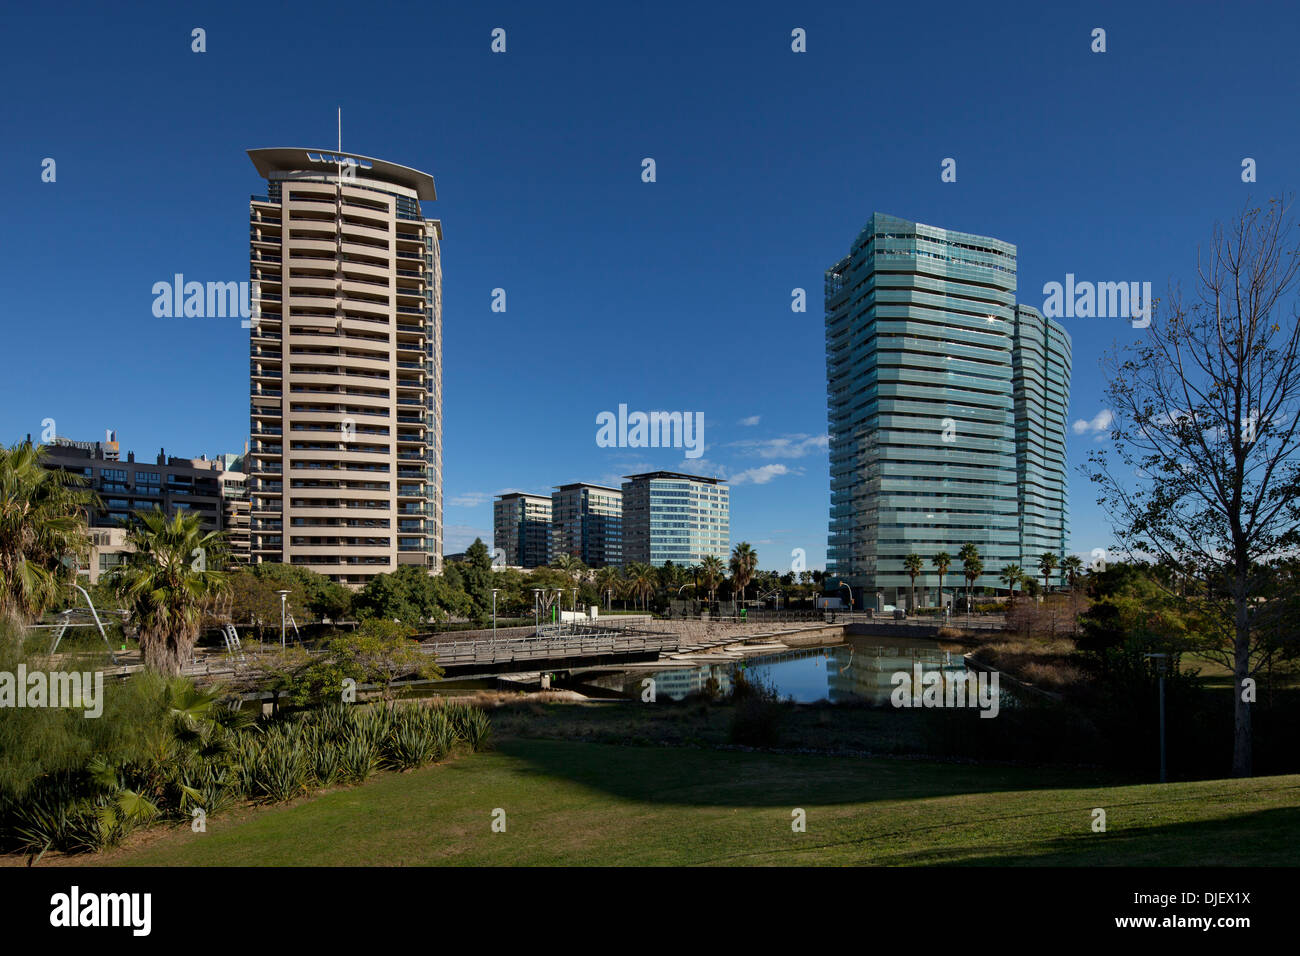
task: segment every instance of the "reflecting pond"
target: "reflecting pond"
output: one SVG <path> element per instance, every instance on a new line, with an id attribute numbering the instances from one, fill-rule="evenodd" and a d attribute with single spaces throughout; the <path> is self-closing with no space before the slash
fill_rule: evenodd
<path id="1" fill-rule="evenodd" d="M 729 694 L 736 670 L 742 670 L 747 681 L 773 687 L 781 698 L 803 703 L 853 701 L 863 701 L 878 705 L 888 704 L 896 685 L 892 677 L 899 672 L 914 674 L 917 665 L 923 673 L 942 672 L 946 681 L 965 679 L 968 670 L 960 653 L 946 651 L 933 642 L 892 638 L 853 637 L 841 645 L 799 649 L 700 666 L 641 672 L 626 672 L 592 682 L 624 693 L 629 697 L 641 695 L 642 680 L 648 676 L 655 680 L 655 693 L 676 700 L 704 691 L 712 679 L 720 695 Z"/>

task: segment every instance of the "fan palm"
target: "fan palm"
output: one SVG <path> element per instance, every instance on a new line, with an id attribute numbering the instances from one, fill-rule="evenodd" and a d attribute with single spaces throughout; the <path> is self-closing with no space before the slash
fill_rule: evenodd
<path id="1" fill-rule="evenodd" d="M 730 566 L 735 586 L 743 603 L 744 588 L 752 579 L 757 566 L 757 554 L 747 542 L 742 542 L 734 548 L 730 561 Z M 735 602 L 735 595 L 733 595 L 733 605 Z"/>
<path id="2" fill-rule="evenodd" d="M 950 555 L 945 551 L 941 551 L 933 556 L 931 560 L 932 564 L 936 569 L 938 573 L 940 598 L 940 604 L 943 605 L 943 580 L 951 565 L 952 559 Z"/>
<path id="3" fill-rule="evenodd" d="M 1050 578 L 1058 566 L 1058 558 L 1056 554 L 1051 552 L 1045 552 L 1040 556 L 1039 563 L 1039 569 L 1044 578 L 1044 593 L 1046 593 L 1050 586 Z"/>
<path id="4" fill-rule="evenodd" d="M 1004 566 L 1001 571 L 1000 576 L 1000 580 L 1008 586 L 1009 592 L 1009 609 L 1014 609 L 1015 593 L 1015 588 L 1021 581 L 1023 577 L 1023 571 L 1020 566 L 1013 563 Z"/>
<path id="5" fill-rule="evenodd" d="M 973 583 L 983 572 L 983 565 L 978 547 L 972 543 L 967 543 L 959 550 L 959 556 L 963 562 L 963 574 L 966 581 L 966 602 L 967 614 L 971 608 Z"/>
<path id="6" fill-rule="evenodd" d="M 705 589 L 710 593 L 710 603 L 716 601 L 716 589 L 726 573 L 722 560 L 715 555 L 708 555 L 702 561 L 700 567 L 700 579 Z"/>
<path id="7" fill-rule="evenodd" d="M 112 576 L 113 589 L 124 601 L 137 632 L 146 668 L 174 677 L 190 658 L 203 616 L 229 587 L 224 572 L 207 567 L 208 555 L 220 552 L 224 537 L 218 532 L 204 532 L 198 515 L 179 510 L 171 520 L 158 509 L 148 512 L 135 512 L 138 523 L 128 531 L 127 542 L 135 552 Z"/>
<path id="8" fill-rule="evenodd" d="M 1062 563 L 1062 569 L 1067 579 L 1070 589 L 1073 590 L 1078 578 L 1082 571 L 1083 563 L 1078 555 L 1071 554 L 1065 557 Z"/>
<path id="9" fill-rule="evenodd" d="M 84 479 L 59 469 L 44 468 L 45 450 L 24 442 L 8 448 L 0 446 L 0 618 L 16 623 L 28 623 L 41 615 L 57 598 L 61 585 L 71 580 L 76 572 L 62 562 L 64 557 L 84 558 L 90 552 L 84 512 L 94 500 L 94 495 L 82 487 Z"/>
<path id="10" fill-rule="evenodd" d="M 921 573 L 923 569 L 923 559 L 919 554 L 911 553 L 906 556 L 903 563 L 906 571 L 909 575 L 911 582 L 911 607 L 914 612 L 916 607 L 915 583 L 916 579 Z"/>

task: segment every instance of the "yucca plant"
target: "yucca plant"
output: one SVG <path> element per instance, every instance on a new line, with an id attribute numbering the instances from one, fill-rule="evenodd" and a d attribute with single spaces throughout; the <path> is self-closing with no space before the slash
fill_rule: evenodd
<path id="1" fill-rule="evenodd" d="M 277 728 L 265 736 L 265 742 L 257 763 L 256 785 L 259 791 L 273 802 L 282 802 L 292 799 L 305 791 L 307 780 L 307 752 L 298 736 L 281 728 Z"/>

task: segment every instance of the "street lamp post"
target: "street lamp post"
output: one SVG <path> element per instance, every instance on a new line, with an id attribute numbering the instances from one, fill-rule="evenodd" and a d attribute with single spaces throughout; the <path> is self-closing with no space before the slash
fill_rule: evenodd
<path id="1" fill-rule="evenodd" d="M 1152 653 L 1144 656 L 1156 660 L 1156 664 L 1158 676 L 1160 759 L 1160 783 L 1167 783 L 1165 699 L 1165 676 L 1167 671 L 1169 654 L 1165 653 Z"/>
<path id="2" fill-rule="evenodd" d="M 496 634 L 497 620 L 496 602 L 497 600 L 496 595 L 500 589 L 492 589 L 492 613 L 493 617 L 492 634 L 492 640 L 495 641 Z"/>
<path id="3" fill-rule="evenodd" d="M 277 591 L 280 597 L 281 609 L 282 651 L 286 646 L 286 602 L 287 596 L 291 591 L 282 589 Z"/>
<path id="4" fill-rule="evenodd" d="M 853 593 L 850 585 L 847 584 L 841 580 L 838 581 L 839 586 L 846 588 L 849 592 L 850 604 L 850 613 L 852 612 L 854 604 Z"/>

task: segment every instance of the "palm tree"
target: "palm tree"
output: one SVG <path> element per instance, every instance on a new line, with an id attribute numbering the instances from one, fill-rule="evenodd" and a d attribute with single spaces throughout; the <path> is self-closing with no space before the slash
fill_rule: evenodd
<path id="1" fill-rule="evenodd" d="M 656 570 L 653 566 L 643 563 L 635 563 L 629 567 L 629 576 L 635 592 L 641 600 L 643 610 L 648 611 L 648 600 L 655 590 L 658 575 Z"/>
<path id="2" fill-rule="evenodd" d="M 135 551 L 112 576 L 113 589 L 123 599 L 139 637 L 145 667 L 168 676 L 177 676 L 190 657 L 204 614 L 229 587 L 224 572 L 208 567 L 209 556 L 221 552 L 224 536 L 219 532 L 203 532 L 199 515 L 179 510 L 171 520 L 157 508 L 150 512 L 136 511 L 137 524 L 128 530 L 127 542 Z"/>
<path id="3" fill-rule="evenodd" d="M 81 487 L 85 480 L 62 470 L 44 467 L 45 449 L 25 441 L 8 448 L 0 446 L 0 618 L 23 625 L 39 617 L 57 599 L 61 586 L 72 580 L 76 571 L 62 561 L 69 556 L 80 559 L 90 552 L 84 512 L 94 500 L 93 494 Z"/>
<path id="4" fill-rule="evenodd" d="M 702 561 L 700 567 L 700 579 L 704 587 L 710 593 L 710 603 L 716 602 L 716 590 L 725 574 L 725 568 L 721 559 L 714 555 L 708 555 Z"/>
<path id="5" fill-rule="evenodd" d="M 556 556 L 551 563 L 551 567 L 563 572 L 571 581 L 575 581 L 587 570 L 585 564 L 574 554 L 563 552 Z"/>
<path id="6" fill-rule="evenodd" d="M 1045 552 L 1040 556 L 1039 563 L 1039 569 L 1044 577 L 1044 596 L 1050 586 L 1050 577 L 1054 572 L 1058 566 L 1058 559 L 1057 555 L 1051 552 Z"/>
<path id="7" fill-rule="evenodd" d="M 962 546 L 959 552 L 959 557 L 963 563 L 963 572 L 966 582 L 966 606 L 968 615 L 971 609 L 971 595 L 973 583 L 983 571 L 983 565 L 978 547 L 973 543 L 968 542 Z"/>
<path id="8" fill-rule="evenodd" d="M 620 576 L 618 568 L 611 566 L 605 566 L 596 571 L 596 584 L 601 596 L 603 596 L 618 589 Z"/>
<path id="9" fill-rule="evenodd" d="M 1082 571 L 1083 565 L 1081 558 L 1077 555 L 1073 554 L 1066 556 L 1062 564 L 1062 569 L 1067 578 L 1070 589 L 1073 590 Z"/>
<path id="10" fill-rule="evenodd" d="M 739 592 L 742 603 L 745 586 L 751 581 L 757 566 L 757 554 L 747 542 L 742 542 L 733 549 L 730 564 L 734 583 Z M 737 597 L 733 593 L 733 608 Z"/>
<path id="11" fill-rule="evenodd" d="M 943 580 L 950 567 L 952 559 L 950 555 L 945 551 L 941 551 L 933 556 L 931 560 L 933 566 L 937 569 L 939 580 L 940 605 L 943 606 Z"/>
<path id="12" fill-rule="evenodd" d="M 1009 591 L 1009 601 L 1008 610 L 1014 610 L 1015 588 L 1021 581 L 1023 577 L 1023 571 L 1021 567 L 1013 563 L 1004 566 L 1001 571 L 1000 578 L 1002 582 L 1007 584 Z"/>
<path id="13" fill-rule="evenodd" d="M 916 608 L 915 583 L 917 576 L 920 575 L 923 569 L 923 559 L 919 554 L 911 553 L 904 558 L 904 566 L 911 580 L 911 601 L 913 613 Z"/>

